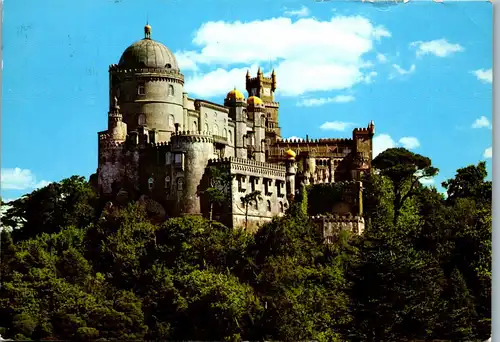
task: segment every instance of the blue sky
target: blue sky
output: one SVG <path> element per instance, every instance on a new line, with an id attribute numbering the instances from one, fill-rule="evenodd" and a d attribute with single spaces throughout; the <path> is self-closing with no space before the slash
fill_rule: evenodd
<path id="1" fill-rule="evenodd" d="M 284 137 L 350 137 L 353 127 L 364 127 L 373 119 L 376 126 L 375 147 L 376 153 L 388 147 L 402 146 L 429 157 L 441 171 L 433 182 L 438 185 L 455 174 L 456 169 L 486 159 L 491 173 L 492 120 L 492 5 L 487 2 L 412 2 L 396 5 L 343 2 L 313 2 L 257 0 L 251 3 L 228 1 L 113 1 L 5 0 L 4 5 L 3 40 L 2 131 L 2 199 L 13 199 L 51 181 L 57 181 L 75 174 L 87 177 L 97 170 L 97 132 L 106 129 L 108 105 L 108 65 L 117 62 L 127 46 L 143 37 L 143 27 L 147 19 L 152 27 L 152 38 L 165 44 L 175 53 L 186 77 L 185 89 L 191 96 L 222 103 L 225 94 L 235 86 L 243 90 L 245 72 L 249 68 L 255 75 L 258 65 L 267 73 L 276 68 L 278 83 L 277 99 L 280 103 L 280 123 Z"/>

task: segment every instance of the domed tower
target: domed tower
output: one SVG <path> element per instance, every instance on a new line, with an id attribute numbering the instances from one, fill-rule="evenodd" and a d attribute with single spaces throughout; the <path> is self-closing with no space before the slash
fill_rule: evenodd
<path id="1" fill-rule="evenodd" d="M 110 79 L 110 103 L 114 97 L 118 98 L 119 103 L 123 117 L 123 121 L 127 124 L 128 132 L 141 127 L 156 131 L 158 141 L 168 141 L 175 130 L 175 124 L 179 123 L 184 128 L 183 107 L 184 77 L 180 71 L 176 58 L 170 50 L 164 45 L 151 39 L 151 26 L 146 25 L 144 29 L 145 37 L 129 46 L 123 53 L 118 64 L 111 65 L 109 69 Z"/>
<path id="2" fill-rule="evenodd" d="M 247 104 L 245 100 L 244 95 L 238 90 L 235 88 L 227 94 L 223 105 L 229 108 L 229 118 L 235 121 L 235 130 L 234 135 L 231 140 L 234 141 L 234 155 L 239 158 L 247 158 L 247 148 L 245 145 L 246 136 L 247 132 Z"/>

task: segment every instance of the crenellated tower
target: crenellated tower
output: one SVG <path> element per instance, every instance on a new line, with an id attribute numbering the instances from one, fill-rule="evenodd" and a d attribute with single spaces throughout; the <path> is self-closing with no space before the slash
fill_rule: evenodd
<path id="1" fill-rule="evenodd" d="M 272 72 L 270 77 L 265 77 L 260 67 L 259 66 L 257 77 L 252 78 L 247 70 L 246 79 L 246 88 L 249 96 L 256 96 L 263 100 L 266 116 L 266 125 L 265 129 L 266 133 L 266 144 L 268 148 L 266 152 L 269 153 L 269 146 L 281 139 L 281 134 L 278 115 L 279 107 L 279 103 L 275 101 L 274 95 L 277 88 L 276 74 L 274 70 Z"/>

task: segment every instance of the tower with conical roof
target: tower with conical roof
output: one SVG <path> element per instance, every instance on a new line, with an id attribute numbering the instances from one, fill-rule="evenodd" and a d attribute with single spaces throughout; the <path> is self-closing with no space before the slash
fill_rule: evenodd
<path id="1" fill-rule="evenodd" d="M 175 130 L 175 124 L 177 123 L 184 127 L 183 103 L 184 83 L 184 77 L 181 72 L 174 54 L 163 44 L 152 39 L 152 29 L 149 24 L 144 27 L 144 38 L 134 43 L 124 50 L 118 64 L 111 65 L 109 69 L 110 83 L 110 102 L 117 96 L 124 123 L 127 123 L 128 132 L 138 130 L 154 131 L 157 141 L 168 141 Z"/>

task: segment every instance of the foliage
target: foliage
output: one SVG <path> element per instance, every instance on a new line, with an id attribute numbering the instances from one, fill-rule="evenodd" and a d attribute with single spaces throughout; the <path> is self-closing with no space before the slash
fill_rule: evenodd
<path id="1" fill-rule="evenodd" d="M 341 201 L 345 186 L 344 182 L 339 182 L 331 184 L 316 184 L 308 187 L 307 192 L 307 197 L 309 198 L 308 207 L 308 213 L 311 215 L 315 215 L 327 213 L 331 211 L 335 203 Z"/>
<path id="2" fill-rule="evenodd" d="M 491 181 L 487 181 L 484 162 L 459 169 L 455 177 L 444 182 L 448 195 L 446 199 L 436 189 L 420 186 L 419 177 L 436 172 L 429 159 L 401 149 L 391 149 L 381 154 L 373 161 L 380 173 L 372 173 L 364 181 L 364 209 L 367 226 L 362 236 L 354 236 L 343 230 L 334 244 L 324 245 L 322 233 L 308 218 L 312 208 L 321 212 L 338 193 L 333 186 L 304 189 L 284 215 L 265 224 L 253 236 L 245 230 L 228 228 L 218 222 L 195 216 L 173 218 L 159 224 L 150 221 L 143 207 L 137 203 L 121 206 L 107 205 L 81 177 L 73 177 L 37 190 L 11 203 L 2 221 L 1 244 L 0 332 L 3 338 L 88 341 L 93 340 L 285 340 L 351 341 L 460 340 L 482 341 L 489 337 L 491 328 Z M 263 196 L 253 191 L 242 198 L 246 210 Z M 220 186 L 213 183 L 212 203 L 218 202 Z"/>

